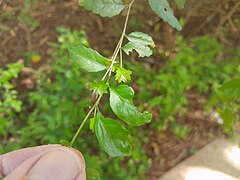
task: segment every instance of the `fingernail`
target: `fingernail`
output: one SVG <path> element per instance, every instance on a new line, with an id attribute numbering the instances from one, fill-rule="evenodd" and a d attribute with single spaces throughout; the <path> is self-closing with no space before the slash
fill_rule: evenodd
<path id="1" fill-rule="evenodd" d="M 83 160 L 75 153 L 72 151 L 68 149 L 60 149 L 52 151 L 51 151 L 42 156 L 39 161 L 35 164 L 27 174 L 27 178 L 37 180 L 39 179 L 44 180 L 44 179 L 49 180 L 73 180 L 81 173 L 83 168 L 85 168 Z"/>

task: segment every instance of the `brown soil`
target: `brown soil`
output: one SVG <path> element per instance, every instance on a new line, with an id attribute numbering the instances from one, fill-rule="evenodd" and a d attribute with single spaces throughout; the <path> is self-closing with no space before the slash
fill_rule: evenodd
<path id="1" fill-rule="evenodd" d="M 187 124 L 191 129 L 191 131 L 186 139 L 179 139 L 169 130 L 163 133 L 156 132 L 156 129 L 152 129 L 152 132 L 150 136 L 150 141 L 146 146 L 148 156 L 152 159 L 152 165 L 147 175 L 151 179 L 157 179 L 167 171 L 188 157 L 194 154 L 198 150 L 204 146 L 218 137 L 221 137 L 225 136 L 221 129 L 219 127 L 214 119 L 208 116 L 205 116 L 203 112 L 203 108 L 208 96 L 197 97 L 196 94 L 190 94 L 188 98 L 189 98 L 189 102 L 188 109 L 190 110 L 185 116 L 181 118 L 177 118 L 178 123 L 183 124 Z"/>
<path id="2" fill-rule="evenodd" d="M 23 0 L 0 0 L 0 24 L 9 27 L 7 30 L 0 30 L 0 66 L 4 66 L 8 63 L 22 60 L 27 63 L 22 53 L 32 50 L 39 52 L 43 58 L 41 62 L 33 65 L 33 68 L 39 68 L 50 61 L 50 55 L 51 49 L 48 45 L 48 42 L 56 42 L 57 38 L 56 28 L 60 26 L 71 29 L 77 29 L 84 28 L 87 32 L 90 43 L 96 50 L 102 51 L 107 49 L 112 51 L 121 32 L 124 13 L 121 16 L 110 19 L 104 19 L 86 11 L 79 7 L 76 2 L 67 0 L 54 1 L 50 4 L 45 1 L 38 1 L 31 11 L 32 16 L 39 22 L 39 27 L 32 31 L 27 28 L 18 18 L 23 7 Z M 186 123 L 191 127 L 191 131 L 189 135 L 184 141 L 177 138 L 169 131 L 163 134 L 159 133 L 153 129 L 150 138 L 150 142 L 146 145 L 147 153 L 152 162 L 152 166 L 148 174 L 149 179 L 155 179 L 190 155 L 198 149 L 211 141 L 218 136 L 222 136 L 222 133 L 215 121 L 213 121 L 203 115 L 203 105 L 201 100 L 205 97 L 198 97 L 194 96 L 193 98 L 189 97 L 191 101 L 190 107 L 191 111 L 187 114 L 185 118 L 178 118 L 179 123 Z M 175 42 L 175 38 L 178 33 L 167 25 L 162 23 L 148 8 L 146 1 L 140 0 L 141 4 L 134 7 L 131 18 L 128 31 L 131 32 L 133 29 L 146 32 L 153 36 L 157 44 L 158 51 L 162 53 L 162 49 L 170 52 Z M 194 25 L 194 15 L 190 14 L 185 10 L 182 14 L 188 19 L 187 26 L 183 31 L 183 35 L 191 34 L 190 32 L 197 31 L 192 34 L 197 35 L 205 32 L 204 26 L 202 31 L 198 32 L 198 26 Z M 221 21 L 217 14 L 212 15 L 209 12 L 208 16 L 217 16 L 216 22 L 212 24 L 210 32 L 214 32 Z M 235 46 L 240 42 L 235 39 L 231 41 L 229 37 L 228 42 L 231 46 Z M 237 31 L 233 30 L 234 31 L 227 36 L 232 37 L 237 37 Z M 198 22 L 206 18 L 202 16 L 198 20 Z M 210 19 L 205 26 L 212 22 Z M 158 55 L 157 59 L 164 58 Z"/>

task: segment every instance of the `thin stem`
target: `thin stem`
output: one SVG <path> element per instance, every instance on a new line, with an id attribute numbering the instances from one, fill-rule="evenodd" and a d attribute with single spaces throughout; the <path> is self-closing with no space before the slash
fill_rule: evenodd
<path id="1" fill-rule="evenodd" d="M 94 110 L 94 118 L 96 116 L 97 110 L 97 106 Z"/>
<path id="2" fill-rule="evenodd" d="M 83 121 L 79 127 L 77 131 L 72 139 L 70 143 L 70 147 L 72 147 L 81 130 L 86 122 L 93 111 L 98 105 L 102 97 L 103 96 L 99 96 L 97 100 L 93 106 L 91 108 L 88 113 L 85 117 Z"/>
<path id="3" fill-rule="evenodd" d="M 122 64 L 123 59 L 122 48 L 120 48 L 120 68 L 124 67 L 123 66 L 123 62 Z"/>
<path id="4" fill-rule="evenodd" d="M 115 55 L 116 53 L 117 55 L 120 43 L 120 39 L 115 49 L 110 61 L 112 62 L 109 68 L 107 70 L 102 79 L 103 80 L 106 78 L 111 69 L 110 67 L 112 66 L 112 63 L 114 64 L 113 60 L 114 62 L 116 58 Z"/>
<path id="5" fill-rule="evenodd" d="M 135 0 L 132 0 L 128 7 L 128 10 L 125 22 L 123 31 L 118 44 L 113 55 L 112 60 L 111 58 L 112 62 L 110 66 L 109 77 L 111 76 L 113 66 L 115 62 L 117 55 L 120 50 L 122 46 L 123 40 L 124 39 L 127 27 L 129 18 L 132 5 L 133 4 Z M 109 82 L 110 77 L 108 80 Z"/>
<path id="6" fill-rule="evenodd" d="M 122 68 L 122 53 L 121 49 L 124 37 L 125 37 L 126 30 L 132 5 L 133 4 L 135 0 L 132 0 L 128 7 L 128 10 L 124 26 L 122 34 L 118 43 L 111 58 L 111 64 L 104 75 L 102 79 L 104 81 L 108 74 L 109 75 L 107 80 L 107 84 L 108 83 L 112 72 L 113 66 L 116 60 L 117 56 L 120 50 L 120 65 Z M 96 113 L 96 108 L 97 108 L 100 101 L 102 97 L 102 95 L 98 97 L 95 103 L 91 108 L 85 117 L 71 141 L 69 146 L 72 147 L 77 138 L 83 127 L 86 122 L 94 110 L 95 110 Z"/>

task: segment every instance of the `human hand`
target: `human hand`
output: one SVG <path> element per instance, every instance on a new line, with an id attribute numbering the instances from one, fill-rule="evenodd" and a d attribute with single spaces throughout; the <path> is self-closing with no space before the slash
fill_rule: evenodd
<path id="1" fill-rule="evenodd" d="M 84 158 L 80 152 L 74 149 L 66 147 L 59 145 L 45 145 L 41 146 L 23 149 L 11 152 L 0 156 L 0 180 L 2 176 L 6 180 L 67 180 L 86 180 L 85 163 Z"/>

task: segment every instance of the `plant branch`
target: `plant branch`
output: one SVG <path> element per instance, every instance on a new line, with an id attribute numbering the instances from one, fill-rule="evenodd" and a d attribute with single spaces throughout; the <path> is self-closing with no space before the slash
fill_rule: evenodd
<path id="1" fill-rule="evenodd" d="M 132 5 L 133 4 L 135 0 L 132 0 L 129 5 L 128 8 L 128 10 L 124 26 L 122 34 L 118 43 L 111 58 L 111 64 L 104 75 L 102 79 L 104 81 L 108 74 L 109 75 L 107 80 L 107 84 L 108 83 L 112 72 L 113 66 L 116 60 L 117 56 L 120 50 L 121 68 L 122 66 L 122 54 L 121 49 L 124 37 L 125 37 L 126 30 Z M 87 114 L 72 139 L 69 146 L 72 147 L 77 138 L 83 127 L 86 122 L 92 113 L 97 107 L 102 97 L 102 95 L 98 97 L 96 101 Z"/>
<path id="2" fill-rule="evenodd" d="M 215 31 L 215 36 L 219 36 L 220 30 L 221 28 L 225 23 L 238 9 L 240 5 L 240 1 L 236 3 L 232 9 L 228 12 L 226 16 L 224 16 L 223 20 L 222 18 L 218 25 Z"/>
<path id="3" fill-rule="evenodd" d="M 136 0 L 132 0 L 129 5 L 128 8 L 128 10 L 124 25 L 123 31 L 121 35 L 120 39 L 117 45 L 111 58 L 111 64 L 109 68 L 107 70 L 102 79 L 103 81 L 107 76 L 108 74 L 110 78 L 112 72 L 113 66 L 116 60 L 118 54 L 122 46 L 123 40 L 124 39 L 127 27 L 130 14 L 131 8 L 133 4 L 135 1 Z M 108 80 L 109 82 L 109 77 Z"/>
<path id="4" fill-rule="evenodd" d="M 124 67 L 123 66 L 123 62 L 122 64 L 123 59 L 122 48 L 120 48 L 120 68 Z"/>
<path id="5" fill-rule="evenodd" d="M 102 97 L 103 96 L 99 96 L 97 100 L 93 106 L 91 108 L 88 113 L 85 117 L 78 129 L 71 141 L 70 143 L 70 147 L 72 147 L 77 137 L 81 131 L 81 130 L 86 122 L 93 111 L 98 105 Z"/>

